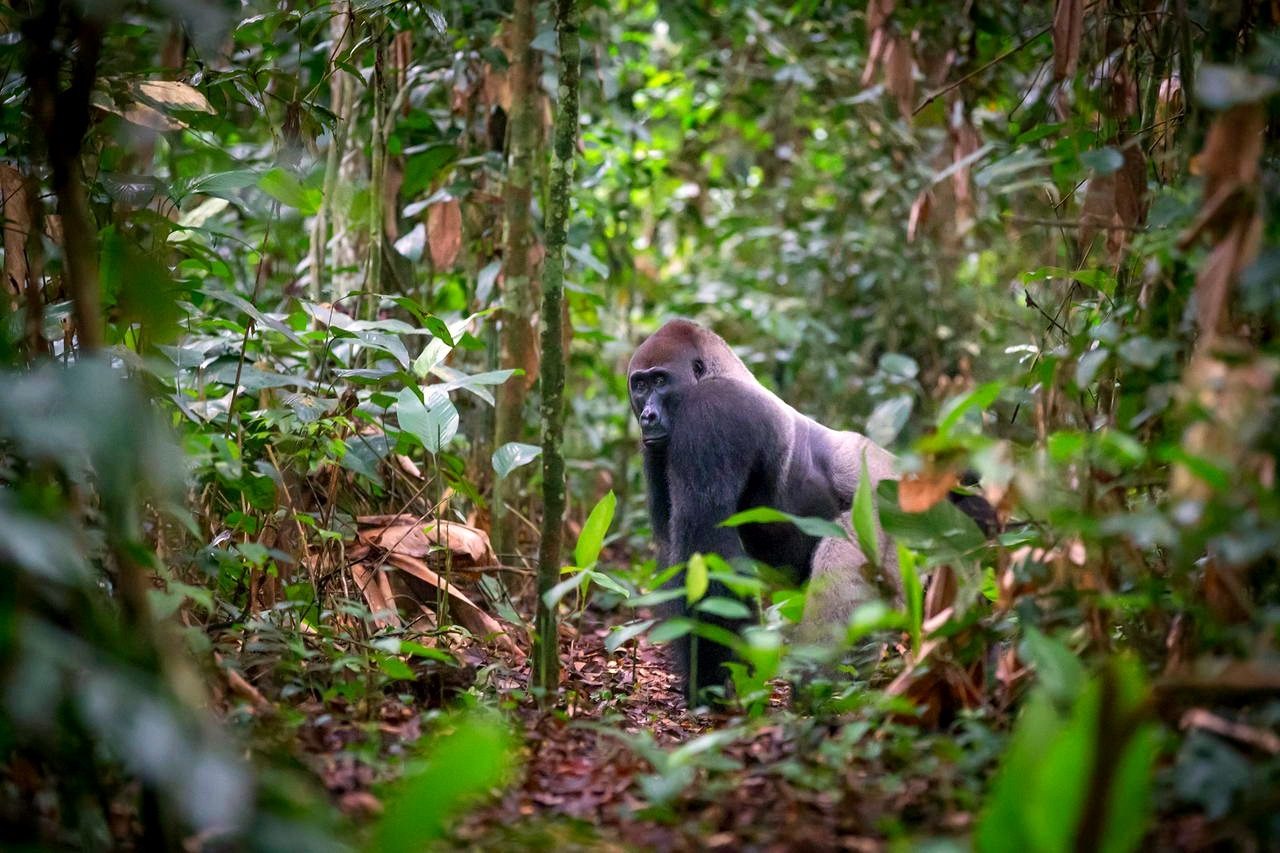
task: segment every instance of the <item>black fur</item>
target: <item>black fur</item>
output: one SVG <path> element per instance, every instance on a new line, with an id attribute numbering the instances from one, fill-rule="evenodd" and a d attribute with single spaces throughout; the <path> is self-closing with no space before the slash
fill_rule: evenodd
<path id="1" fill-rule="evenodd" d="M 754 524 L 733 528 L 719 527 L 721 521 L 740 511 L 765 505 L 794 515 L 838 519 L 850 509 L 856 484 L 850 459 L 841 459 L 840 436 L 788 407 L 763 388 L 717 335 L 685 320 L 668 323 L 637 350 L 628 372 L 631 404 L 642 431 L 650 513 L 662 567 L 684 562 L 695 553 L 716 554 L 728 560 L 748 557 L 789 573 L 796 584 L 809 580 L 819 540 L 788 523 Z M 705 687 L 725 682 L 723 664 L 733 659 L 729 647 L 698 637 L 696 666 L 691 667 L 689 637 L 675 645 L 683 673 L 695 675 L 687 685 L 692 699 Z M 985 528 L 995 525 L 995 512 L 980 496 L 957 494 L 951 499 Z M 725 620 L 699 613 L 699 619 L 738 633 L 744 620 Z M 722 585 L 713 583 L 707 595 L 729 595 Z M 683 597 L 674 605 L 684 611 Z"/>

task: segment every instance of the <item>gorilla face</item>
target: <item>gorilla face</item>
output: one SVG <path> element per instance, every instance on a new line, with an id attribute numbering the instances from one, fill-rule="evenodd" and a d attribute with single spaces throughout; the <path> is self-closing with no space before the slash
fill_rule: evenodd
<path id="1" fill-rule="evenodd" d="M 633 372 L 630 378 L 630 394 L 632 407 L 641 428 L 643 443 L 648 447 L 657 449 L 665 446 L 669 442 L 673 413 L 679 388 L 684 382 L 663 367 Z"/>

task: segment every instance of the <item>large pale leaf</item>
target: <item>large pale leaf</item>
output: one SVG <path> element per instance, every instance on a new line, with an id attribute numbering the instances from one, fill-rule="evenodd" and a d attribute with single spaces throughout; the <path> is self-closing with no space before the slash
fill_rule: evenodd
<path id="1" fill-rule="evenodd" d="M 500 447 L 493 453 L 492 460 L 493 467 L 499 478 L 504 478 L 515 469 L 529 463 L 540 455 L 542 449 L 538 446 L 514 442 L 510 442 Z"/>
<path id="2" fill-rule="evenodd" d="M 400 428 L 414 436 L 434 455 L 454 438 L 458 430 L 459 415 L 446 393 L 433 387 L 423 388 L 423 398 L 419 399 L 413 388 L 405 388 L 397 395 L 395 408 Z"/>

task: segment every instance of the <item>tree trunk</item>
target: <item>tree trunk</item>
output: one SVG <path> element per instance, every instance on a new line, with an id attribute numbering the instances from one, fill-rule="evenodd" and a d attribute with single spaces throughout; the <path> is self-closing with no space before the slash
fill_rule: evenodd
<path id="1" fill-rule="evenodd" d="M 531 205 L 535 150 L 537 146 L 535 54 L 531 45 L 535 33 L 534 0 L 517 0 L 513 14 L 511 82 L 512 108 L 508 142 L 508 177 L 505 192 L 505 235 L 500 353 L 500 367 L 530 370 L 535 361 L 533 322 L 536 293 L 529 259 L 533 240 Z M 517 551 L 516 516 L 508 510 L 508 504 L 520 493 L 522 478 L 519 469 L 494 480 L 491 537 L 495 551 L 504 562 Z M 533 376 L 514 377 L 497 388 L 494 437 L 494 448 L 522 438 L 524 430 L 524 407 Z"/>
<path id="2" fill-rule="evenodd" d="M 555 8 L 560 53 L 559 72 L 559 109 L 556 117 L 549 204 L 547 208 L 547 254 L 543 286 L 541 375 L 543 446 L 543 511 L 538 572 L 538 601 L 533 668 L 533 684 L 549 696 L 558 685 L 558 628 L 555 609 L 546 605 L 545 594 L 559 581 L 565 502 L 565 481 L 562 445 L 564 412 L 563 403 L 566 357 L 563 345 L 563 308 L 564 258 L 576 149 L 580 52 L 577 0 L 557 0 Z"/>
<path id="3" fill-rule="evenodd" d="M 79 349 L 84 355 L 102 347 L 104 340 L 98 265 L 97 228 L 90 214 L 80 160 L 84 137 L 88 127 L 90 96 L 94 87 L 103 34 L 103 23 L 92 16 L 71 15 L 69 28 L 59 32 L 61 5 L 52 1 L 24 23 L 24 35 L 28 43 L 25 74 L 30 90 L 28 102 L 33 124 L 43 137 L 57 209 L 63 226 L 64 279 L 71 298 Z M 61 69 L 68 56 L 71 61 L 70 85 L 63 89 Z"/>
<path id="4" fill-rule="evenodd" d="M 350 74 L 338 65 L 339 57 L 348 51 L 352 40 L 353 19 L 349 0 L 335 4 L 335 13 L 330 23 L 334 44 L 328 71 L 330 84 L 330 108 L 335 117 L 330 144 L 327 152 L 322 201 L 312 225 L 309 252 L 309 297 L 314 302 L 320 302 L 326 296 L 323 285 L 323 276 L 326 263 L 331 212 L 337 209 L 334 197 L 339 185 L 339 175 L 343 162 L 351 120 L 354 85 Z M 338 214 L 333 214 L 334 224 L 338 230 Z"/>

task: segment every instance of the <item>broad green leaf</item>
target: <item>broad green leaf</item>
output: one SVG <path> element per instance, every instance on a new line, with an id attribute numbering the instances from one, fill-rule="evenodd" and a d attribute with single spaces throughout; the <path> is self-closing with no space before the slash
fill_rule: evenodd
<path id="1" fill-rule="evenodd" d="M 1253 74 L 1241 67 L 1206 63 L 1197 72 L 1194 91 L 1197 99 L 1212 110 L 1224 110 L 1237 105 L 1249 103 L 1260 103 L 1280 89 L 1280 79 L 1272 75 Z"/>
<path id="2" fill-rule="evenodd" d="M 274 168 L 264 173 L 258 180 L 258 185 L 264 192 L 284 205 L 294 208 L 307 215 L 312 215 L 318 210 L 322 196 L 320 191 L 305 188 L 295 176 L 281 168 Z"/>
<path id="3" fill-rule="evenodd" d="M 458 412 L 444 392 L 430 386 L 422 390 L 424 399 L 420 399 L 413 388 L 402 389 L 396 398 L 395 412 L 401 429 L 416 437 L 430 453 L 435 454 L 452 440 L 457 432 L 459 420 Z"/>
<path id="4" fill-rule="evenodd" d="M 653 628 L 649 635 L 649 643 L 656 645 L 669 642 L 690 633 L 693 628 L 693 621 L 683 618 L 679 618 L 666 621 Z"/>
<path id="5" fill-rule="evenodd" d="M 617 501 L 614 493 L 610 490 L 593 508 L 583 527 L 574 550 L 575 565 L 583 568 L 594 566 L 603 546 L 603 542 L 613 518 Z"/>
<path id="6" fill-rule="evenodd" d="M 605 638 L 605 645 L 606 651 L 612 654 L 629 641 L 641 635 L 657 622 L 653 618 L 615 627 Z"/>
<path id="7" fill-rule="evenodd" d="M 877 405 L 868 419 L 865 426 L 868 437 L 882 446 L 889 446 L 895 441 L 910 416 L 914 406 L 913 396 L 904 394 L 885 400 Z"/>
<path id="8" fill-rule="evenodd" d="M 880 542 L 877 534 L 876 511 L 872 494 L 872 480 L 869 474 L 864 450 L 861 460 L 861 468 L 852 508 L 852 524 L 859 547 L 869 563 L 873 566 L 881 566 Z"/>
<path id="9" fill-rule="evenodd" d="M 823 538 L 846 538 L 846 531 L 836 522 L 816 517 L 804 517 L 792 515 L 770 507 L 757 507 L 737 513 L 719 524 L 724 527 L 738 527 L 746 524 L 791 523 L 808 535 Z"/>
<path id="10" fill-rule="evenodd" d="M 1082 164 L 1096 175 L 1108 175 L 1117 171 L 1124 166 L 1124 156 L 1122 152 L 1112 147 L 1103 147 L 1080 153 L 1080 160 Z"/>
<path id="11" fill-rule="evenodd" d="M 569 577 L 557 583 L 543 595 L 543 601 L 549 609 L 554 609 L 565 596 L 572 590 L 583 585 L 589 581 L 589 574 L 579 571 L 573 571 Z"/>
<path id="12" fill-rule="evenodd" d="M 370 849 L 385 853 L 417 853 L 427 842 L 444 836 L 450 818 L 468 804 L 498 785 L 514 764 L 513 742 L 505 724 L 496 716 L 475 714 L 439 724 L 450 728 L 449 733 L 432 742 L 425 765 L 410 768 L 396 786 L 383 815 L 374 829 Z"/>
<path id="13" fill-rule="evenodd" d="M 907 513 L 900 509 L 898 498 L 898 482 L 886 479 L 877 487 L 877 503 L 880 522 L 885 532 L 907 547 L 924 556 L 926 567 L 948 562 L 957 568 L 986 544 L 986 539 L 973 520 L 947 500 L 940 501 L 923 513 Z"/>
<path id="14" fill-rule="evenodd" d="M 492 455 L 492 465 L 499 478 L 504 478 L 514 470 L 532 461 L 541 454 L 541 448 L 537 446 L 515 442 L 510 442 L 498 448 Z"/>
<path id="15" fill-rule="evenodd" d="M 1019 649 L 1020 656 L 1034 666 L 1040 684 L 1057 703 L 1069 703 L 1078 696 L 1086 678 L 1084 666 L 1076 655 L 1060 643 L 1048 637 L 1028 624 L 1024 629 L 1024 637 Z"/>
<path id="16" fill-rule="evenodd" d="M 187 187 L 186 194 L 203 194 L 226 199 L 230 201 L 239 201 L 238 191 L 254 185 L 259 181 L 260 172 L 249 169 L 237 169 L 207 175 L 192 181 Z"/>
<path id="17" fill-rule="evenodd" d="M 706 594 L 709 584 L 708 569 L 704 557 L 698 553 L 694 553 L 689 559 L 687 563 L 685 582 L 686 599 L 688 603 L 692 604 L 698 601 Z"/>
<path id="18" fill-rule="evenodd" d="M 379 656 L 378 664 L 380 669 L 386 674 L 395 679 L 402 680 L 412 680 L 416 678 L 414 671 L 403 661 L 397 657 L 387 655 L 385 656 Z"/>
<path id="19" fill-rule="evenodd" d="M 966 393 L 950 399 L 943 405 L 937 427 L 938 433 L 945 436 L 950 434 L 968 411 L 983 411 L 995 401 L 1004 387 L 1004 382 L 994 381 L 981 385 Z"/>
<path id="20" fill-rule="evenodd" d="M 591 581 L 602 588 L 620 595 L 625 598 L 629 598 L 631 594 L 631 590 L 606 573 L 596 570 L 587 570 L 587 574 Z"/>
<path id="21" fill-rule="evenodd" d="M 702 599 L 694 608 L 695 612 L 708 614 L 728 619 L 746 619 L 751 617 L 752 613 L 749 607 L 741 601 L 721 596 L 712 596 Z"/>
<path id="22" fill-rule="evenodd" d="M 1076 371 L 1076 384 L 1082 389 L 1090 385 L 1096 377 L 1098 371 L 1110 355 L 1110 351 L 1103 346 L 1084 353 L 1079 359 Z"/>

